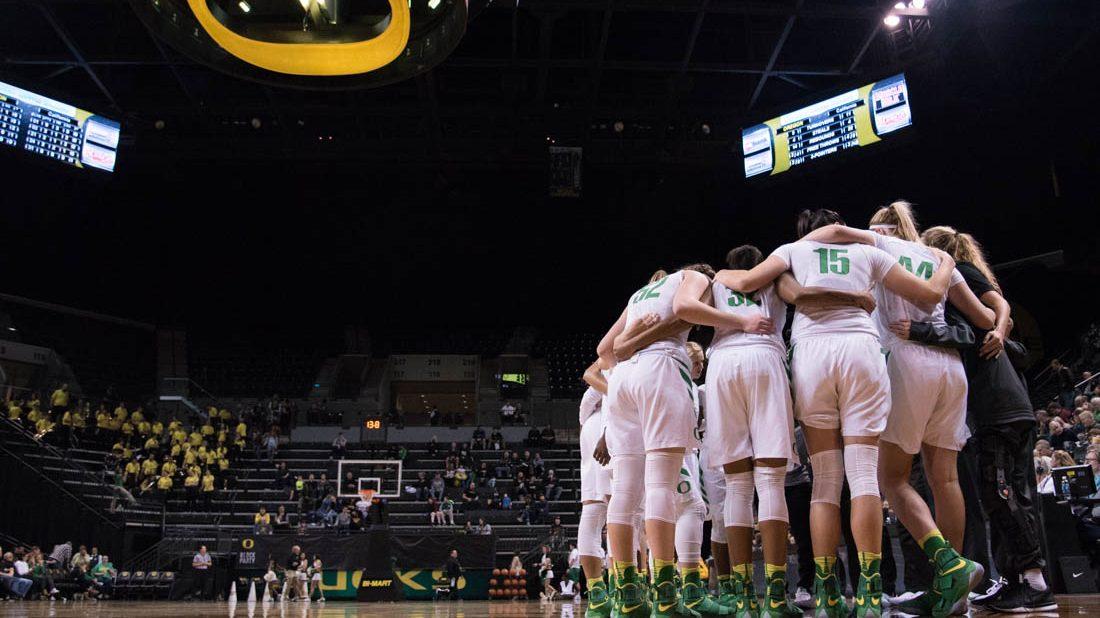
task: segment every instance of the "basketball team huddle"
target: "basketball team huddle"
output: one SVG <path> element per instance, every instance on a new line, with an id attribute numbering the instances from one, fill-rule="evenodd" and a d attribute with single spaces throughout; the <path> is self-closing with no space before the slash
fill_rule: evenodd
<path id="1" fill-rule="evenodd" d="M 986 576 L 982 564 L 962 556 L 967 508 L 957 474 L 957 457 L 969 439 L 967 354 L 986 363 L 1003 363 L 1011 325 L 1008 306 L 974 239 L 945 226 L 918 232 L 909 203 L 896 202 L 875 212 L 868 231 L 847 226 L 833 210 L 804 211 L 798 218 L 798 241 L 780 246 L 766 257 L 753 245 L 739 246 L 727 254 L 728 269 L 715 272 L 708 264 L 692 264 L 670 273 L 659 271 L 635 293 L 597 348 L 598 359 L 583 375 L 590 387 L 581 402 L 582 511 L 577 544 L 589 593 L 588 617 L 681 616 L 792 617 L 804 614 L 787 595 L 788 510 L 783 487 L 787 470 L 799 461 L 794 439 L 797 423 L 804 438 L 813 477 L 809 524 L 814 558 L 813 615 L 822 618 L 880 616 L 884 609 L 882 576 L 883 496 L 928 558 L 932 574 L 925 591 L 891 607 L 895 613 L 941 617 L 968 611 L 970 593 Z M 851 533 L 858 552 L 858 580 L 850 607 L 836 573 L 843 495 L 849 500 Z M 713 594 L 701 571 L 701 550 L 707 518 L 719 589 Z M 910 484 L 911 466 L 920 455 L 935 509 Z M 754 581 L 753 538 L 758 531 L 763 555 L 765 594 L 758 598 Z M 687 337 L 696 325 L 715 331 L 707 351 Z M 1021 579 L 1041 573 L 1041 558 L 1018 564 Z M 1028 610 L 1056 608 L 1048 590 L 1029 602 Z M 783 337 L 788 305 L 793 307 L 789 348 Z M 601 545 L 606 524 L 607 554 Z"/>

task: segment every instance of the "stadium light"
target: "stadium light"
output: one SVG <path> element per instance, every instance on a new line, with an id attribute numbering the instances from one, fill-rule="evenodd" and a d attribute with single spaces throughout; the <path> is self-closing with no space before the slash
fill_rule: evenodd
<path id="1" fill-rule="evenodd" d="M 895 9 L 903 10 L 907 8 L 906 4 L 903 2 L 897 2 L 894 6 Z"/>
<path id="2" fill-rule="evenodd" d="M 249 3 L 245 0 L 241 0 L 238 5 L 242 12 L 247 14 L 251 11 L 251 7 Z"/>
<path id="3" fill-rule="evenodd" d="M 893 14 L 889 14 L 884 18 L 883 23 L 887 26 L 892 28 L 897 27 L 900 23 L 900 16 Z"/>
<path id="4" fill-rule="evenodd" d="M 927 6 L 925 0 L 911 0 L 910 4 L 910 8 L 917 9 L 923 9 Z"/>

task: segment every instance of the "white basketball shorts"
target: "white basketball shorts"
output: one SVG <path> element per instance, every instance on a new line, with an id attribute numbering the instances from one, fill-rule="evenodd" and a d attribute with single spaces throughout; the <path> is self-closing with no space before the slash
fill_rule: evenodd
<path id="1" fill-rule="evenodd" d="M 957 353 L 953 350 L 928 346 L 910 342 L 902 342 L 889 349 L 887 364 L 891 387 L 892 406 L 881 439 L 896 444 L 909 455 L 918 453 L 922 443 L 949 450 L 960 451 L 971 434 L 965 422 L 968 387 L 965 371 Z"/>
<path id="2" fill-rule="evenodd" d="M 868 437 L 880 435 L 885 427 L 890 407 L 890 384 L 883 352 L 876 337 L 864 334 L 819 335 L 800 339 L 793 349 L 792 367 L 795 416 L 806 426 L 823 429 L 840 429 L 843 436 Z"/>

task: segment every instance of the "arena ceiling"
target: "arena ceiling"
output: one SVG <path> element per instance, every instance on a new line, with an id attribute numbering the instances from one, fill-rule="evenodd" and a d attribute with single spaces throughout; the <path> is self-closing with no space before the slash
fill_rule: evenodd
<path id="1" fill-rule="evenodd" d="M 1021 18 L 1030 5 L 1060 4 L 1011 0 L 928 0 L 932 18 L 907 20 L 900 28 L 885 27 L 882 19 L 895 3 L 881 0 L 471 0 L 467 34 L 449 59 L 413 79 L 376 89 L 323 92 L 274 87 L 229 76 L 195 63 L 152 35 L 126 0 L 0 0 L 0 75 L 103 114 L 122 117 L 127 137 L 145 153 L 197 158 L 231 150 L 237 158 L 301 157 L 394 156 L 420 160 L 543 159 L 547 142 L 594 146 L 586 156 L 616 158 L 631 139 L 660 144 L 663 157 L 702 158 L 728 147 L 744 122 L 816 93 L 943 56 L 976 22 Z"/>

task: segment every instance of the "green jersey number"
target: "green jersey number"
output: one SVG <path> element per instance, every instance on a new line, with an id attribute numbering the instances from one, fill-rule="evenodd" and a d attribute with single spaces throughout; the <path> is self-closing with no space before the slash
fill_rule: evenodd
<path id="1" fill-rule="evenodd" d="M 632 303 L 637 303 L 652 298 L 656 298 L 660 296 L 660 292 L 654 292 L 663 285 L 667 281 L 668 277 L 667 276 L 650 285 L 644 287 L 639 290 L 632 299 Z"/>
<path id="2" fill-rule="evenodd" d="M 750 295 L 740 293 L 740 292 L 731 291 L 731 294 L 727 301 L 728 306 L 732 307 L 749 306 L 754 306 L 758 304 Z"/>
<path id="3" fill-rule="evenodd" d="M 933 264 L 928 261 L 921 261 L 918 265 L 916 270 L 914 270 L 911 258 L 907 256 L 899 256 L 899 264 L 903 266 L 906 270 L 918 277 L 928 280 L 933 276 Z"/>
<path id="4" fill-rule="evenodd" d="M 848 249 L 838 249 L 820 248 L 812 251 L 819 255 L 820 267 L 820 274 L 826 274 L 847 275 L 850 271 L 850 260 L 846 256 Z"/>

